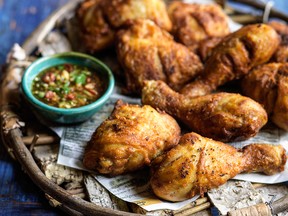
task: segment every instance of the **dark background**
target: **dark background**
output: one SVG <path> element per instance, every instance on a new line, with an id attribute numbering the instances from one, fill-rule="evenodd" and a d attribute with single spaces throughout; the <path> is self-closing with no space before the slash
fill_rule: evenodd
<path id="1" fill-rule="evenodd" d="M 57 209 L 50 207 L 43 193 L 29 178 L 21 169 L 21 167 L 18 162 L 12 160 L 7 154 L 3 146 L 0 144 L 0 215 L 64 215 L 64 213 Z M 67 2 L 69 0 L 0 0 L 0 65 L 5 63 L 6 56 L 13 44 L 17 43 L 21 44 L 42 21 L 56 9 Z M 282 11 L 288 13 L 288 0 L 276 0 L 276 8 Z M 250 13 L 251 9 L 241 8 L 242 9 L 246 9 Z"/>

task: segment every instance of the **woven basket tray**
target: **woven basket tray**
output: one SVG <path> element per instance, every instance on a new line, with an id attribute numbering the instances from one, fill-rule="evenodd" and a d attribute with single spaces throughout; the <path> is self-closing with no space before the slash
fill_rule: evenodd
<path id="1" fill-rule="evenodd" d="M 42 144 L 48 144 L 47 149 L 43 148 L 51 153 L 51 157 L 47 160 L 55 160 L 53 153 L 53 148 L 59 146 L 59 139 L 47 128 L 43 126 L 32 116 L 23 115 L 23 113 L 30 113 L 29 108 L 21 106 L 21 96 L 19 90 L 19 77 L 24 70 L 38 55 L 34 51 L 38 49 L 40 42 L 47 39 L 47 35 L 56 29 L 61 31 L 65 22 L 74 15 L 74 11 L 80 0 L 69 2 L 51 15 L 39 26 L 21 46 L 27 58 L 21 60 L 21 56 L 13 60 L 7 65 L 1 85 L 1 120 L 1 135 L 2 141 L 11 157 L 17 160 L 27 174 L 33 181 L 45 194 L 51 205 L 60 208 L 70 215 L 124 215 L 124 216 L 145 214 L 154 215 L 177 215 L 181 216 L 194 214 L 201 215 L 209 215 L 213 206 L 210 202 L 207 197 L 201 198 L 190 204 L 180 211 L 161 211 L 150 213 L 144 211 L 131 204 L 119 200 L 111 195 L 108 202 L 114 207 L 107 207 L 107 203 L 101 203 L 102 195 L 98 197 L 98 202 L 91 202 L 84 189 L 78 186 L 72 187 L 74 179 L 70 179 L 65 187 L 50 176 L 44 171 L 43 166 L 47 161 L 39 161 L 40 156 L 36 154 L 34 150 Z M 248 15 L 227 7 L 226 11 L 233 20 L 244 24 L 262 21 L 262 17 Z M 284 196 L 283 200 L 268 205 L 264 204 L 264 211 L 273 209 L 274 213 L 288 209 L 288 198 Z M 270 15 L 281 19 L 287 21 L 288 19 L 285 14 L 272 10 Z M 265 7 L 252 1 L 235 1 L 238 2 L 250 3 L 255 8 L 262 9 Z M 254 206 L 247 211 L 250 212 L 258 208 Z M 76 184 L 84 182 L 76 180 Z M 90 179 L 86 175 L 86 181 Z M 106 189 L 101 188 L 102 193 Z M 218 3 L 223 3 L 223 1 L 218 1 Z M 106 190 L 105 194 L 110 194 Z M 72 170 L 72 174 L 76 175 Z"/>

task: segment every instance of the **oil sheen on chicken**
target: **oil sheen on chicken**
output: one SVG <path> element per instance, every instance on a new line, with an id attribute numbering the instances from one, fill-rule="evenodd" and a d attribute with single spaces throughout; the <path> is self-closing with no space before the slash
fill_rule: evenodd
<path id="1" fill-rule="evenodd" d="M 193 4 L 185 3 L 178 1 L 174 1 L 169 5 L 168 9 L 168 13 L 172 21 L 173 25 L 173 30 L 172 32 L 177 40 L 187 46 L 191 50 L 197 53 L 197 49 L 201 41 L 212 38 L 221 38 L 229 34 L 230 30 L 228 24 L 228 17 L 222 9 L 221 7 L 216 4 Z"/>
<path id="2" fill-rule="evenodd" d="M 178 145 L 165 154 L 158 157 L 153 161 L 152 170 L 151 186 L 155 194 L 160 198 L 171 201 L 181 201 L 192 197 L 198 194 L 202 195 L 210 189 L 215 188 L 223 184 L 241 172 L 259 172 L 270 175 L 283 171 L 287 159 L 285 149 L 280 145 L 258 144 L 251 144 L 241 149 L 237 149 L 229 145 L 203 137 L 195 133 L 187 133 L 181 138 Z"/>
<path id="3" fill-rule="evenodd" d="M 274 54 L 272 58 L 272 62 L 281 62 L 283 63 L 288 62 L 288 25 L 285 23 L 276 21 L 272 21 L 267 24 L 269 25 L 277 32 L 281 39 L 281 42 L 279 46 Z"/>
<path id="4" fill-rule="evenodd" d="M 149 20 L 136 20 L 128 27 L 118 32 L 116 44 L 117 48 L 117 55 L 125 74 L 127 89 L 131 93 L 141 94 L 144 80 L 162 80 L 169 84 L 175 90 L 179 89 L 196 77 L 204 69 L 199 57 L 182 44 L 175 42 L 170 34 L 160 28 L 151 21 Z"/>
<path id="5" fill-rule="evenodd" d="M 288 63 L 268 63 L 255 68 L 247 75 L 243 79 L 241 83 L 242 91 L 244 94 L 264 105 L 264 107 L 267 112 L 270 119 L 279 127 L 287 131 L 288 131 Z"/>
<path id="6" fill-rule="evenodd" d="M 96 130 L 92 136 L 85 151 L 83 162 L 84 165 L 87 169 L 94 170 L 102 174 L 117 175 L 139 169 L 150 164 L 151 160 L 160 154 L 176 145 L 180 137 L 180 128 L 176 121 L 170 115 L 156 110 L 149 105 L 143 106 L 132 104 L 125 104 L 121 101 L 118 101 L 115 106 L 114 110 L 110 117 L 101 124 Z"/>
<path id="7" fill-rule="evenodd" d="M 84 43 L 82 45 L 85 50 L 92 53 L 104 50 L 114 45 L 114 39 L 116 31 L 123 27 L 127 23 L 139 18 L 144 19 L 148 19 L 154 21 L 159 27 L 169 31 L 173 28 L 168 14 L 164 0 L 111 0 L 107 1 L 99 0 L 85 0 L 79 4 L 76 10 L 76 16 L 80 31 L 79 30 L 80 40 Z"/>
<path id="8" fill-rule="evenodd" d="M 79 34 L 82 42 L 82 48 L 86 51 L 91 53 L 100 51 L 112 46 L 114 38 L 115 31 L 106 20 L 102 11 L 103 5 L 103 0 L 86 0 L 81 2 L 76 10 L 76 16 L 78 24 L 80 28 Z"/>
<path id="9" fill-rule="evenodd" d="M 239 94 L 229 93 L 218 93 L 202 96 L 189 98 L 174 91 L 166 84 L 161 81 L 145 81 L 145 85 L 142 92 L 142 103 L 151 105 L 155 108 L 166 112 L 185 124 L 193 131 L 207 137 L 226 142 L 230 142 L 236 140 L 244 140 L 256 135 L 261 128 L 267 123 L 267 114 L 263 107 L 257 102 L 248 97 L 245 97 Z"/>
<path id="10" fill-rule="evenodd" d="M 273 28 L 264 24 L 255 24 L 251 25 L 247 25 L 225 37 L 213 50 L 206 62 L 204 72 L 194 81 L 186 85 L 180 92 L 190 97 L 204 95 L 209 93 L 215 90 L 219 87 L 230 81 L 241 78 L 249 72 L 254 67 L 262 64 L 268 61 L 272 56 L 276 50 L 280 42 L 279 36 Z"/>
<path id="11" fill-rule="evenodd" d="M 109 22 L 114 28 L 118 28 L 123 26 L 128 22 L 137 19 L 147 19 L 151 20 L 157 24 L 161 28 L 167 31 L 171 31 L 172 27 L 172 24 L 167 12 L 166 3 L 162 0 L 110 0 L 108 1 L 104 1 L 104 5 L 103 10 Z"/>

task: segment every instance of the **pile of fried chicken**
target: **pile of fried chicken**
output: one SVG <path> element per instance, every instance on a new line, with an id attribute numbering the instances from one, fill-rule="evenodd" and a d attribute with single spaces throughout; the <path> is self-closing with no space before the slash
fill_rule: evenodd
<path id="1" fill-rule="evenodd" d="M 252 24 L 244 26 L 234 32 L 230 32 L 227 15 L 218 4 L 190 4 L 176 1 L 166 5 L 163 0 L 86 0 L 79 5 L 76 15 L 80 28 L 80 34 L 87 53 L 98 53 L 110 48 L 115 50 L 125 81 L 125 92 L 142 99 L 142 105 L 130 104 L 118 101 L 111 115 L 95 131 L 87 145 L 83 161 L 84 166 L 99 173 L 112 176 L 134 171 L 149 166 L 151 170 L 151 186 L 155 194 L 160 198 L 171 201 L 185 200 L 197 194 L 202 195 L 210 189 L 220 186 L 241 172 L 261 172 L 270 176 L 284 170 L 287 157 L 285 149 L 280 145 L 274 145 L 255 143 L 246 146 L 242 149 L 236 149 L 227 143 L 234 141 L 246 140 L 256 135 L 263 126 L 270 120 L 279 128 L 288 131 L 288 28 L 286 24 L 278 22 Z M 224 92 L 225 86 L 231 85 L 239 87 L 237 92 Z"/>

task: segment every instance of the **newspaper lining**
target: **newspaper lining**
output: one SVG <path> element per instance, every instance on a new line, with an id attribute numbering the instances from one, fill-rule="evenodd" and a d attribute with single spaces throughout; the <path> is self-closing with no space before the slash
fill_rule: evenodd
<path id="1" fill-rule="evenodd" d="M 266 185 L 262 187 L 256 188 L 249 182 L 243 181 L 233 180 L 229 180 L 227 183 L 209 191 L 208 195 L 211 201 L 215 206 L 220 211 L 221 215 L 225 215 L 229 212 L 237 209 L 244 208 L 262 203 L 268 203 L 276 201 L 281 198 L 288 194 L 288 189 L 286 185 Z M 277 216 L 284 216 L 288 214 L 287 210 L 277 214 Z"/>

